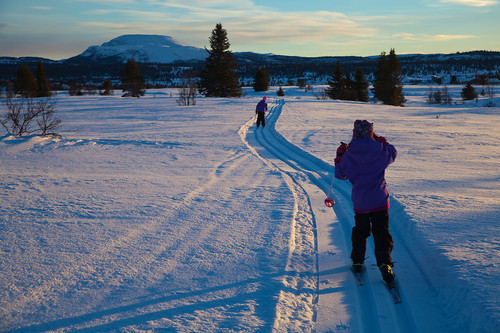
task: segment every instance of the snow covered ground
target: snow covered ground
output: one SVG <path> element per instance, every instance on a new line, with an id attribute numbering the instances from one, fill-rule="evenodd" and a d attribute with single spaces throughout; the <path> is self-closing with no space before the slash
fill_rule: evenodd
<path id="1" fill-rule="evenodd" d="M 240 99 L 198 99 L 195 107 L 176 106 L 176 90 L 152 90 L 142 99 L 127 99 L 116 96 L 57 97 L 59 116 L 63 121 L 63 139 L 0 136 L 0 332 L 84 331 L 243 332 L 496 332 L 500 323 L 499 287 L 500 133 L 497 128 L 500 117 L 500 98 L 493 98 L 496 107 L 483 107 L 488 99 L 463 103 L 459 99 L 460 87 L 449 87 L 455 103 L 449 106 L 430 106 L 425 103 L 427 86 L 407 86 L 404 91 L 409 103 L 404 108 L 365 103 L 316 100 L 312 93 L 288 86 L 283 99 L 275 99 L 274 91 L 266 92 L 271 101 L 265 129 L 253 126 L 253 111 L 262 94 L 250 91 Z M 391 228 L 395 241 L 393 257 L 403 303 L 394 305 L 375 265 L 371 243 L 368 249 L 364 286 L 357 285 L 349 269 L 350 235 L 353 219 L 349 182 L 335 180 L 332 196 L 337 202 L 332 210 L 322 204 L 332 180 L 334 152 L 340 141 L 349 141 L 354 119 L 367 119 L 375 123 L 375 131 L 397 147 L 399 156 L 386 172 L 391 198 Z"/>

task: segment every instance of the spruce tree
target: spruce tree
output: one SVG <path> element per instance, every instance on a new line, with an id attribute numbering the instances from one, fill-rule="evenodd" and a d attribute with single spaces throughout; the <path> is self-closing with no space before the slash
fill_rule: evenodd
<path id="1" fill-rule="evenodd" d="M 337 61 L 336 68 L 331 77 L 328 81 L 329 86 L 326 90 L 327 95 L 332 99 L 345 99 L 345 93 L 347 89 L 347 81 L 341 67 L 340 61 Z"/>
<path id="2" fill-rule="evenodd" d="M 399 60 L 393 48 L 388 55 L 383 51 L 377 63 L 377 68 L 375 74 L 375 79 L 373 91 L 374 91 L 374 97 L 380 100 L 385 104 L 399 106 L 403 106 L 405 101 L 406 101 L 403 93 L 403 89 L 401 67 Z"/>
<path id="3" fill-rule="evenodd" d="M 456 76 L 457 75 L 452 75 L 450 80 L 450 84 L 454 85 L 455 84 L 459 84 L 459 82 Z"/>
<path id="4" fill-rule="evenodd" d="M 254 87 L 254 91 L 267 91 L 269 88 L 269 80 L 270 82 L 269 74 L 268 70 L 264 67 L 260 67 L 257 71 L 255 75 L 253 89 Z"/>
<path id="5" fill-rule="evenodd" d="M 361 68 L 357 68 L 356 72 L 355 73 L 354 81 L 352 84 L 352 88 L 355 100 L 364 102 L 368 102 L 368 87 L 369 85 L 365 78 L 364 72 Z"/>
<path id="6" fill-rule="evenodd" d="M 401 70 L 401 65 L 399 59 L 396 54 L 394 49 L 391 49 L 389 56 L 389 67 L 391 75 L 391 80 L 392 94 L 391 99 L 389 104 L 397 106 L 403 106 L 406 101 L 403 92 L 403 76 Z"/>
<path id="7" fill-rule="evenodd" d="M 384 102 L 389 100 L 388 96 L 390 89 L 390 79 L 388 63 L 386 52 L 382 52 L 378 60 L 376 70 L 374 74 L 375 78 L 373 85 L 373 92 L 375 98 Z"/>
<path id="8" fill-rule="evenodd" d="M 138 63 L 132 57 L 125 65 L 121 76 L 122 86 L 122 91 L 126 93 L 121 97 L 125 97 L 129 96 L 134 97 L 139 97 L 145 95 L 145 83 L 144 76 L 140 73 L 140 69 Z"/>
<path id="9" fill-rule="evenodd" d="M 110 79 L 106 79 L 103 83 L 101 87 L 102 91 L 100 94 L 106 96 L 113 95 L 113 87 L 112 83 Z"/>
<path id="10" fill-rule="evenodd" d="M 285 94 L 281 86 L 280 86 L 277 92 L 277 96 L 283 97 L 284 95 L 285 97 Z"/>
<path id="11" fill-rule="evenodd" d="M 467 82 L 467 83 L 463 88 L 461 94 L 462 99 L 465 100 L 472 100 L 477 98 L 478 97 L 477 93 L 475 89 L 472 85 L 471 82 Z"/>
<path id="12" fill-rule="evenodd" d="M 39 61 L 37 65 L 36 79 L 37 85 L 37 91 L 36 96 L 39 97 L 50 97 L 51 95 L 50 85 L 48 79 L 47 79 L 44 67 L 41 61 Z"/>
<path id="13" fill-rule="evenodd" d="M 205 62 L 205 66 L 200 74 L 199 93 L 207 97 L 240 97 L 242 94 L 241 87 L 239 83 L 239 79 L 235 72 L 237 65 L 234 59 L 231 51 L 229 51 L 230 44 L 228 39 L 226 30 L 222 28 L 222 23 L 218 23 L 212 31 L 212 35 L 209 39 L 211 49 L 207 51 L 209 55 Z"/>
<path id="14" fill-rule="evenodd" d="M 36 97 L 37 93 L 37 84 L 34 76 L 29 67 L 23 64 L 19 68 L 16 72 L 15 76 L 14 85 L 15 93 L 20 95 L 26 98 L 31 98 Z"/>

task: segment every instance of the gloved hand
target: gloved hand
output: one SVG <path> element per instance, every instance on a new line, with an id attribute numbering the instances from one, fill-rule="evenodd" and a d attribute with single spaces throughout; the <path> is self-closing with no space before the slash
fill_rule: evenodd
<path id="1" fill-rule="evenodd" d="M 374 139 L 374 140 L 383 144 L 387 143 L 387 141 L 384 137 L 376 135 L 375 133 L 373 137 Z"/>
<path id="2" fill-rule="evenodd" d="M 348 146 L 349 145 L 343 142 L 342 141 L 340 145 L 337 149 L 336 154 L 337 157 L 341 157 L 347 150 Z"/>
<path id="3" fill-rule="evenodd" d="M 341 162 L 342 157 L 347 150 L 348 146 L 348 144 L 341 142 L 340 146 L 337 149 L 336 153 L 336 157 L 334 160 L 334 165 L 336 165 Z"/>

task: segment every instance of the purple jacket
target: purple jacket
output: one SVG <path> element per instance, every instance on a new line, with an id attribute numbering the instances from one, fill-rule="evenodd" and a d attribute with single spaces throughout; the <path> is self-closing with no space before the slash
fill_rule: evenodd
<path id="1" fill-rule="evenodd" d="M 355 212 L 360 213 L 364 213 L 373 212 L 389 208 L 389 194 L 385 179 L 385 169 L 395 160 L 397 153 L 395 147 L 388 143 L 380 143 L 371 138 L 357 138 L 352 140 L 348 147 L 347 152 L 343 155 L 341 161 L 335 166 L 335 177 L 342 180 L 347 179 L 352 183 L 352 192 L 351 197 Z"/>
<path id="2" fill-rule="evenodd" d="M 257 104 L 256 108 L 256 112 L 266 112 L 268 108 L 267 103 L 263 100 L 262 100 Z"/>

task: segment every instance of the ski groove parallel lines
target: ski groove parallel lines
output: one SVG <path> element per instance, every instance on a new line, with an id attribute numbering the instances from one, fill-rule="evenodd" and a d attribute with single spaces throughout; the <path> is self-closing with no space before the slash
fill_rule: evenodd
<path id="1" fill-rule="evenodd" d="M 300 148 L 289 142 L 275 129 L 275 125 L 282 111 L 284 102 L 280 101 L 268 111 L 266 127 L 255 130 L 255 137 L 257 144 L 263 148 L 273 157 L 286 164 L 286 170 L 271 162 L 273 166 L 295 179 L 304 181 L 304 177 L 314 184 L 326 193 L 333 176 L 333 172 L 330 165 L 304 151 Z M 416 332 L 416 326 L 411 315 L 411 311 L 406 303 L 393 305 L 390 295 L 386 298 L 375 297 L 385 285 L 381 279 L 377 269 L 373 272 L 366 272 L 367 279 L 363 279 L 363 285 L 358 285 L 357 292 L 358 321 L 364 332 L 383 332 L 385 327 L 389 327 L 396 332 Z M 346 243 L 350 243 L 350 230 L 353 224 L 346 207 L 337 207 L 332 208 L 339 218 Z M 334 187 L 336 201 L 344 203 L 347 207 L 351 207 L 349 190 L 346 185 L 336 183 Z M 380 323 L 382 317 L 385 324 Z"/>
<path id="2" fill-rule="evenodd" d="M 291 227 L 291 233 L 289 241 L 289 250 L 286 267 L 286 273 L 282 279 L 283 288 L 280 292 L 277 302 L 273 330 L 280 331 L 289 331 L 296 327 L 301 327 L 308 331 L 313 330 L 316 317 L 315 309 L 318 297 L 316 290 L 318 286 L 318 266 L 317 255 L 315 260 L 309 260 L 310 256 L 315 256 L 317 252 L 317 244 L 309 239 L 316 240 L 314 215 L 311 209 L 310 201 L 307 193 L 295 179 L 288 172 L 281 169 L 270 160 L 263 157 L 248 141 L 251 137 L 253 145 L 262 146 L 262 140 L 258 135 L 247 137 L 247 131 L 253 122 L 249 121 L 240 128 L 239 133 L 242 140 L 252 152 L 271 168 L 281 173 L 294 197 L 293 219 Z"/>
<path id="3" fill-rule="evenodd" d="M 265 129 L 260 134 L 265 138 L 259 143 L 267 149 L 270 153 L 290 166 L 296 171 L 304 174 L 315 184 L 325 192 L 329 185 L 330 181 L 322 179 L 320 176 L 316 176 L 309 170 L 322 169 L 317 164 L 310 161 L 314 160 L 299 148 L 290 143 L 275 131 L 275 124 L 282 111 L 283 103 L 278 107 L 274 108 L 269 112 L 268 121 Z M 358 291 L 358 302 L 361 314 L 358 320 L 364 332 L 382 333 L 376 304 L 370 286 L 365 286 L 365 289 Z M 348 223 L 347 219 L 340 219 L 343 231 L 345 229 L 345 237 L 350 240 L 350 229 L 353 227 Z M 304 156 L 308 156 L 307 160 Z"/>

